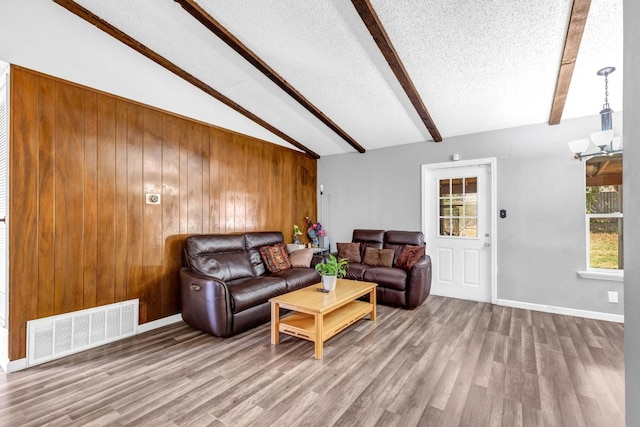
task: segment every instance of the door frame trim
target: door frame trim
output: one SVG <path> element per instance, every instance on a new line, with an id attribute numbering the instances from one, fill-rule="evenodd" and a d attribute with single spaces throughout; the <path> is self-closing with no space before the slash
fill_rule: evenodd
<path id="1" fill-rule="evenodd" d="M 491 284 L 491 303 L 496 304 L 497 298 L 497 196 L 497 158 L 483 158 L 477 159 L 428 164 L 421 165 L 421 194 L 422 198 L 421 203 L 422 208 L 421 219 L 422 232 L 426 237 L 427 233 L 426 215 L 427 211 L 427 189 L 425 184 L 425 180 L 428 173 L 435 170 L 452 169 L 463 167 L 489 165 L 491 199 L 490 210 L 490 214 L 491 234 L 490 238 L 491 246 L 491 273 L 490 278 Z"/>

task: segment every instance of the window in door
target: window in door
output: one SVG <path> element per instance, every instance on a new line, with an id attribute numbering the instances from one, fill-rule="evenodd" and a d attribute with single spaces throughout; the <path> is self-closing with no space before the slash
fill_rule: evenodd
<path id="1" fill-rule="evenodd" d="M 460 178 L 454 178 L 440 179 L 438 184 L 439 190 L 439 235 L 453 237 L 466 237 L 477 238 L 477 220 L 478 222 L 477 209 L 478 198 L 477 191 L 477 177 L 462 177 Z"/>

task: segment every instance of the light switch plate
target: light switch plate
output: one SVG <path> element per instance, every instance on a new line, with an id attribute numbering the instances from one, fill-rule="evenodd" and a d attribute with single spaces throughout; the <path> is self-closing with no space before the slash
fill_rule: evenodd
<path id="1" fill-rule="evenodd" d="M 157 193 L 147 193 L 146 196 L 146 204 L 160 205 L 161 203 L 161 195 Z"/>
<path id="2" fill-rule="evenodd" d="M 609 303 L 617 303 L 619 302 L 618 297 L 618 292 L 613 291 L 609 291 L 608 293 L 608 297 Z"/>

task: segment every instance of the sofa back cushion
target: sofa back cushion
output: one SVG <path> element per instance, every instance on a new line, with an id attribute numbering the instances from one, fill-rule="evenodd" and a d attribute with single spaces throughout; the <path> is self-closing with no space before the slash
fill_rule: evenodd
<path id="1" fill-rule="evenodd" d="M 352 242 L 356 242 L 360 243 L 360 251 L 361 259 L 364 259 L 365 251 L 367 247 L 378 249 L 383 249 L 384 236 L 385 234 L 384 230 L 356 229 L 354 229 L 352 237 Z"/>
<path id="2" fill-rule="evenodd" d="M 189 267 L 201 273 L 223 281 L 235 280 L 241 278 L 250 277 L 254 276 L 248 254 L 245 250 L 245 239 L 244 235 L 195 235 L 187 237 L 185 244 L 185 251 L 187 260 Z"/>
<path id="3" fill-rule="evenodd" d="M 283 243 L 283 234 L 278 231 L 274 231 L 270 232 L 253 232 L 245 233 L 245 248 L 249 256 L 249 259 L 255 276 L 260 276 L 266 274 L 266 268 L 263 262 L 263 260 L 259 251 L 261 247 L 268 246 L 272 246 L 278 243 Z"/>
<path id="4" fill-rule="evenodd" d="M 384 233 L 384 249 L 392 249 L 395 251 L 394 260 L 395 265 L 402 250 L 405 245 L 418 246 L 423 246 L 425 245 L 423 232 L 417 231 L 400 231 L 392 230 Z"/>

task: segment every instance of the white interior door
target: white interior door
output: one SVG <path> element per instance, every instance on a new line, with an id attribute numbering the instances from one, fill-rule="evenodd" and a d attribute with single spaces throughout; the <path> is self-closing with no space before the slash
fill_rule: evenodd
<path id="1" fill-rule="evenodd" d="M 426 237 L 427 251 L 432 258 L 433 276 L 431 294 L 485 302 L 495 302 L 495 280 L 494 276 L 495 242 L 493 234 L 495 205 L 493 201 L 493 194 L 492 170 L 495 164 L 494 158 L 484 161 L 430 165 L 423 165 L 423 231 Z"/>

